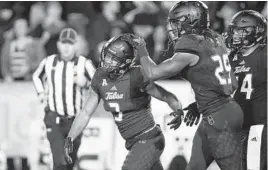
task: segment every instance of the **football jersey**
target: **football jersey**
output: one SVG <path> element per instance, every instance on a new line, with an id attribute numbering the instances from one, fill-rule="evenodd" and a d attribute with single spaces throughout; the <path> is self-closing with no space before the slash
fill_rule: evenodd
<path id="1" fill-rule="evenodd" d="M 150 104 L 151 98 L 143 89 L 144 85 L 148 84 L 141 71 L 141 66 L 132 67 L 132 68 L 119 78 L 114 80 L 110 79 L 108 74 L 101 68 L 97 69 L 91 83 L 92 88 L 101 98 L 104 102 L 104 106 L 105 110 L 112 113 L 114 117 L 115 122 L 122 136 L 126 140 L 138 135 L 145 131 L 154 126 L 155 123 L 152 115 L 151 110 Z"/>
<path id="2" fill-rule="evenodd" d="M 236 54 L 230 54 L 229 57 L 233 70 L 238 81 L 238 88 L 234 96 L 235 100 L 239 103 L 242 108 L 244 112 L 244 127 L 248 127 L 255 124 L 266 123 L 267 113 L 267 46 L 260 46 L 247 56 Z"/>
<path id="3" fill-rule="evenodd" d="M 182 35 L 175 45 L 175 52 L 191 53 L 199 56 L 199 61 L 193 66 L 187 66 L 182 72 L 182 76 L 191 83 L 191 85 L 195 93 L 196 103 L 197 101 L 199 111 L 204 115 L 210 112 L 216 111 L 217 107 L 226 102 L 230 100 L 230 96 L 236 88 L 237 83 L 233 74 L 231 68 L 228 57 L 226 48 L 224 43 L 220 36 L 215 33 L 218 37 L 214 40 L 198 35 Z"/>

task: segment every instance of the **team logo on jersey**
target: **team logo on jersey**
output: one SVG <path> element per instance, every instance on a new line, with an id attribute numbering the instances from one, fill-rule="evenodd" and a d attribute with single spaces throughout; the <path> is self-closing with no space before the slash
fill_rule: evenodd
<path id="1" fill-rule="evenodd" d="M 249 72 L 250 71 L 250 67 L 245 67 L 245 65 L 241 66 L 235 67 L 235 71 L 234 72 L 235 74 L 243 72 Z"/>
<path id="2" fill-rule="evenodd" d="M 117 90 L 116 86 L 114 86 L 109 90 L 113 91 L 117 91 Z"/>
<path id="3" fill-rule="evenodd" d="M 106 92 L 106 96 L 107 95 L 105 99 L 108 100 L 123 99 L 124 95 L 125 94 L 120 94 L 116 92 Z"/>
<path id="4" fill-rule="evenodd" d="M 102 86 L 107 86 L 107 80 L 105 79 L 103 79 L 102 84 Z"/>
<path id="5" fill-rule="evenodd" d="M 235 55 L 232 61 L 236 61 L 238 59 L 237 55 Z"/>
<path id="6" fill-rule="evenodd" d="M 243 61 L 238 64 L 240 65 L 244 65 L 245 63 L 244 59 Z"/>

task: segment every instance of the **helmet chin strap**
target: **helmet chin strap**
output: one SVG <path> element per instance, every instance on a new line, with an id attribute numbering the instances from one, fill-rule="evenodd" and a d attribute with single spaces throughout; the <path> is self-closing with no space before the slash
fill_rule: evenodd
<path id="1" fill-rule="evenodd" d="M 116 72 L 112 73 L 109 73 L 109 77 L 112 79 L 116 79 L 120 78 L 125 74 L 126 70 L 121 70 L 123 69 L 119 70 L 116 74 Z"/>
<path id="2" fill-rule="evenodd" d="M 129 70 L 128 65 L 123 66 L 125 67 L 120 67 L 117 69 L 113 70 L 113 72 L 109 72 L 109 77 L 112 79 L 120 78 L 121 77 Z M 126 69 L 123 68 L 127 67 L 126 68 Z"/>

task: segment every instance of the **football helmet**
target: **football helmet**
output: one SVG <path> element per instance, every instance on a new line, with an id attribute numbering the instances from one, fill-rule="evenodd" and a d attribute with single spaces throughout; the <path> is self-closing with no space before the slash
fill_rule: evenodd
<path id="1" fill-rule="evenodd" d="M 101 54 L 101 67 L 103 67 L 105 71 L 109 74 L 111 78 L 115 78 L 119 77 L 125 73 L 131 66 L 135 64 L 134 61 L 135 61 L 136 53 L 137 53 L 135 48 L 128 42 L 124 39 L 124 34 L 122 34 L 109 40 L 103 47 Z"/>
<path id="2" fill-rule="evenodd" d="M 185 34 L 198 34 L 201 30 L 209 28 L 210 22 L 209 18 L 208 7 L 203 2 L 197 1 L 181 1 L 177 3 L 170 9 L 167 22 L 167 29 L 170 40 L 175 41 L 182 35 Z"/>
<path id="3" fill-rule="evenodd" d="M 267 35 L 267 22 L 265 18 L 259 13 L 255 11 L 251 10 L 244 10 L 235 14 L 232 19 L 231 22 L 228 27 L 227 38 L 226 36 L 225 42 L 227 47 L 233 50 L 236 49 L 238 50 L 241 49 L 249 48 L 253 46 L 258 43 L 260 44 L 264 44 L 266 43 Z"/>

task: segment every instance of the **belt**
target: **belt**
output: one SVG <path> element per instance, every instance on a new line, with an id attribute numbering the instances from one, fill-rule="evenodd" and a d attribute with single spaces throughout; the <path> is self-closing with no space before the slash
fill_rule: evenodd
<path id="1" fill-rule="evenodd" d="M 156 126 L 156 124 L 153 124 L 155 125 L 150 128 L 144 131 L 136 136 L 134 137 L 138 137 L 153 130 Z"/>
<path id="2" fill-rule="evenodd" d="M 137 108 L 139 109 L 128 110 L 120 112 L 121 113 L 123 114 L 127 114 L 128 113 L 141 111 L 143 109 L 151 109 L 149 105 L 146 105 L 148 106 Z M 113 114 L 118 114 L 119 112 L 110 112 Z"/>
<path id="3" fill-rule="evenodd" d="M 65 116 L 67 117 L 63 116 L 56 116 L 56 124 L 60 124 L 60 122 L 63 122 L 72 121 L 76 118 L 74 117 L 69 117 Z"/>
<path id="4" fill-rule="evenodd" d="M 76 117 L 74 116 L 65 116 L 59 115 L 56 117 L 59 117 L 61 119 L 74 119 Z"/>
<path id="5" fill-rule="evenodd" d="M 135 136 L 130 139 L 127 139 L 125 145 L 126 149 L 129 150 L 130 150 L 133 145 L 140 140 L 145 140 L 150 139 L 162 133 L 161 128 L 160 130 L 160 126 L 155 124 L 152 128 L 150 128 L 139 134 Z"/>
<path id="6" fill-rule="evenodd" d="M 58 113 L 54 111 L 48 110 L 48 113 L 51 113 L 56 115 L 56 117 L 58 117 L 62 119 L 74 119 L 75 117 L 76 116 L 71 116 L 61 115 Z"/>
<path id="7" fill-rule="evenodd" d="M 59 113 L 49 110 L 48 109 L 46 113 L 49 117 L 49 115 L 53 116 L 54 121 L 55 119 L 56 124 L 60 124 L 60 122 L 65 121 L 70 121 L 71 119 L 71 121 L 75 119 L 75 116 L 70 116 L 60 115 Z"/>

